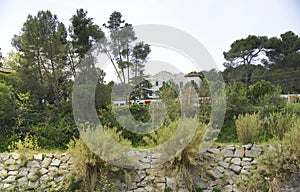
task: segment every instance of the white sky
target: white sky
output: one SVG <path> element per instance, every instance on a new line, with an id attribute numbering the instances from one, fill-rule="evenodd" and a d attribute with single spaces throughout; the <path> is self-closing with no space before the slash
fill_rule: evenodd
<path id="1" fill-rule="evenodd" d="M 250 34 L 255 35 L 280 36 L 279 35 L 289 30 L 291 30 L 300 36 L 300 1 L 294 0 L 207 0 L 109 0 L 105 1 L 79 0 L 27 0 L 23 1 L 19 0 L 0 0 L 0 19 L 1 23 L 0 32 L 0 45 L 4 57 L 12 49 L 11 40 L 14 34 L 18 34 L 28 14 L 36 15 L 39 10 L 49 10 L 54 14 L 68 27 L 70 23 L 69 19 L 76 13 L 76 9 L 82 8 L 88 11 L 88 16 L 94 18 L 94 22 L 100 26 L 108 20 L 109 16 L 113 11 L 117 11 L 121 12 L 126 22 L 136 25 L 143 24 L 160 24 L 167 25 L 178 28 L 188 33 L 196 38 L 205 46 L 221 70 L 224 61 L 223 56 L 223 51 L 228 51 L 231 43 L 235 40 L 246 37 Z M 150 59 L 156 60 L 161 58 L 155 55 L 152 59 L 150 54 Z M 177 62 L 183 62 L 183 60 L 177 59 Z M 168 62 L 174 62 L 170 60 Z"/>

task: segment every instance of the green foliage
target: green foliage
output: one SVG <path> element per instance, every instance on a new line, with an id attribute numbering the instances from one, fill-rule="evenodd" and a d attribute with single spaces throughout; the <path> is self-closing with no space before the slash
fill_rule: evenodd
<path id="1" fill-rule="evenodd" d="M 129 109 L 130 109 L 130 111 L 134 118 L 135 119 L 138 121 L 142 122 L 146 122 L 150 120 L 151 116 L 150 115 L 149 105 L 140 105 L 135 103 L 131 105 Z"/>
<path id="2" fill-rule="evenodd" d="M 44 149 L 66 149 L 68 144 L 73 137 L 78 137 L 78 131 L 77 127 L 74 122 L 70 122 L 67 118 L 60 118 L 58 122 L 54 122 L 40 123 L 31 127 L 30 132 L 35 135 L 36 139 L 40 146 Z"/>
<path id="3" fill-rule="evenodd" d="M 179 118 L 180 114 L 180 104 L 178 98 L 179 93 L 178 92 L 178 85 L 176 84 L 172 81 L 167 81 L 159 90 L 159 97 L 166 106 L 167 108 L 167 116 L 173 121 L 177 120 Z"/>
<path id="4" fill-rule="evenodd" d="M 119 79 L 122 84 L 126 84 L 126 75 L 127 77 L 127 84 L 131 80 L 130 73 L 130 68 L 134 78 L 139 77 L 144 77 L 144 63 L 147 61 L 149 53 L 151 52 L 150 45 L 143 42 L 135 42 L 137 38 L 131 24 L 127 23 L 122 18 L 122 13 L 115 11 L 110 15 L 108 22 L 102 25 L 109 30 L 110 36 L 110 42 L 103 42 L 103 52 L 107 55 L 111 62 L 114 67 L 115 71 L 117 74 Z M 127 69 L 127 75 L 124 73 Z M 107 49 L 110 48 L 111 52 Z"/>
<path id="5" fill-rule="evenodd" d="M 230 121 L 225 121 L 220 132 L 218 136 L 217 142 L 226 143 L 234 142 L 238 142 L 238 139 L 236 127 L 234 120 Z"/>
<path id="6" fill-rule="evenodd" d="M 226 108 L 226 120 L 233 120 L 234 118 L 234 116 L 238 116 L 239 114 L 243 114 L 252 112 L 253 111 L 253 107 L 250 103 L 245 85 L 241 83 L 237 83 L 233 85 L 227 85 L 226 91 L 226 95 L 227 99 L 226 98 L 227 103 Z"/>
<path id="7" fill-rule="evenodd" d="M 70 174 L 70 179 L 67 188 L 73 191 L 77 190 L 86 191 L 94 191 L 98 189 L 102 191 L 111 191 L 116 190 L 113 185 L 109 177 L 109 171 L 112 167 L 107 163 L 100 158 L 90 150 L 82 138 L 72 141 L 68 144 L 68 148 L 67 152 L 74 158 L 73 165 Z"/>
<path id="8" fill-rule="evenodd" d="M 160 127 L 155 131 L 146 136 L 143 137 L 144 141 L 146 142 L 149 147 L 153 147 L 161 144 L 165 142 L 171 138 L 175 132 L 178 126 L 179 121 L 171 121 L 170 119 L 166 119 L 166 122 Z"/>
<path id="9" fill-rule="evenodd" d="M 15 110 L 16 104 L 15 98 L 11 88 L 5 84 L 0 82 L 0 99 L 1 103 L 0 108 L 0 128 L 5 129 L 6 129 L 13 125 L 14 120 L 16 112 Z"/>
<path id="10" fill-rule="evenodd" d="M 25 155 L 32 152 L 37 151 L 41 148 L 40 147 L 38 144 L 37 139 L 32 136 L 28 134 L 26 134 L 23 138 L 20 134 L 19 139 L 20 140 L 12 142 L 8 147 L 8 150 L 12 152 L 17 152 Z"/>
<path id="11" fill-rule="evenodd" d="M 235 41 L 231 44 L 231 48 L 228 52 L 224 52 L 224 58 L 229 62 L 224 64 L 226 68 L 230 66 L 234 67 L 240 65 L 245 65 L 245 73 L 244 77 L 246 86 L 248 86 L 249 78 L 250 73 L 249 66 L 253 61 L 254 60 L 258 58 L 260 53 L 263 51 L 268 38 L 265 36 L 259 36 L 249 35 L 248 37 L 244 39 L 240 39 Z"/>
<path id="12" fill-rule="evenodd" d="M 300 145 L 299 141 L 300 131 L 300 120 L 299 116 L 296 120 L 295 118 L 294 121 L 290 123 L 291 127 L 290 130 L 285 133 L 284 132 L 283 144 L 286 148 L 288 152 L 289 152 L 291 157 L 295 156 L 296 157 L 299 159 L 300 157 Z"/>
<path id="13" fill-rule="evenodd" d="M 281 88 L 272 84 L 269 82 L 263 80 L 258 82 L 253 85 L 249 86 L 248 95 L 249 100 L 251 101 L 250 103 L 256 108 L 255 110 L 261 112 L 262 116 L 271 112 L 280 110 L 281 109 L 285 106 L 285 102 L 281 97 L 280 99 Z"/>
<path id="14" fill-rule="evenodd" d="M 260 127 L 261 129 L 262 122 L 260 119 L 260 118 L 259 114 L 250 114 L 246 113 L 248 114 L 238 116 L 238 117 L 235 121 L 237 132 L 238 137 L 240 142 L 244 143 L 242 144 L 252 143 L 254 142 L 256 137 L 258 134 Z"/>
<path id="15" fill-rule="evenodd" d="M 299 168 L 300 150 L 299 135 L 300 137 L 300 121 L 298 117 L 292 124 L 290 130 L 285 133 L 283 138 L 281 141 L 273 142 L 270 146 L 265 148 L 265 153 L 264 158 L 259 161 L 257 170 L 254 172 L 252 174 L 248 180 L 244 180 L 239 183 L 239 186 L 242 191 L 280 191 L 281 188 L 286 185 L 292 185 L 296 182 L 293 178 L 297 177 L 297 173 Z"/>
<path id="16" fill-rule="evenodd" d="M 269 135 L 274 138 L 283 139 L 285 133 L 289 131 L 291 129 L 292 125 L 296 120 L 298 118 L 294 115 L 296 114 L 289 113 L 279 112 L 274 112 L 267 116 L 264 120 L 264 127 L 266 130 L 268 135 Z"/>

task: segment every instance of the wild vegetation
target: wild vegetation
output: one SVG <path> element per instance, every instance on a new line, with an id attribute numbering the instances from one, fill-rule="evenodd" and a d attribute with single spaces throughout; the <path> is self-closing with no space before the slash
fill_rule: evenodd
<path id="1" fill-rule="evenodd" d="M 108 190 L 114 187 L 109 184 L 107 170 L 112 168 L 116 173 L 120 170 L 109 165 L 90 151 L 80 136 L 72 111 L 72 88 L 75 79 L 81 82 L 87 81 L 79 75 L 88 70 L 97 77 L 95 93 L 95 103 L 98 116 L 102 124 L 113 139 L 134 148 L 149 148 L 160 144 L 168 140 L 176 130 L 179 124 L 182 110 L 179 97 L 178 86 L 173 82 L 168 82 L 160 88 L 158 93 L 160 100 L 166 104 L 166 116 L 159 128 L 151 133 L 141 134 L 126 130 L 115 116 L 115 110 L 111 102 L 113 86 L 125 86 L 130 84 L 133 88 L 129 99 L 145 99 L 149 93 L 150 83 L 145 79 L 144 68 L 151 50 L 149 45 L 144 42 L 138 42 L 131 24 L 125 23 L 120 12 L 113 12 L 102 30 L 89 16 L 87 11 L 80 9 L 70 18 L 71 24 L 68 28 L 50 11 L 40 11 L 34 16 L 29 14 L 23 25 L 19 34 L 13 37 L 12 42 L 17 51 L 9 53 L 8 57 L 2 59 L 4 67 L 14 69 L 15 73 L 8 74 L 0 73 L 0 151 L 15 150 L 23 147 L 38 150 L 42 149 L 53 150 L 68 150 L 77 160 L 74 165 L 82 168 L 78 173 L 74 173 L 70 181 L 70 189 L 94 190 L 100 187 Z M 224 124 L 216 142 L 230 143 L 235 142 L 246 143 L 250 142 L 259 143 L 269 142 L 282 144 L 281 153 L 268 156 L 264 163 L 265 166 L 246 183 L 245 187 L 261 190 L 272 187 L 276 179 L 282 180 L 285 176 L 281 169 L 298 168 L 300 159 L 299 132 L 300 103 L 288 104 L 286 99 L 281 98 L 279 94 L 300 93 L 299 79 L 300 71 L 300 38 L 294 32 L 288 31 L 277 37 L 256 36 L 250 35 L 244 39 L 239 39 L 232 43 L 229 51 L 224 52 L 224 57 L 228 62 L 224 63 L 225 68 L 223 72 L 214 70 L 201 72 L 203 78 L 201 87 L 196 89 L 200 97 L 211 97 L 212 87 L 225 86 L 218 79 L 214 81 L 208 80 L 207 76 L 217 74 L 222 75 L 225 81 L 226 97 L 227 106 Z M 198 148 L 201 142 L 205 131 L 209 125 L 211 113 L 211 101 L 200 101 L 199 125 L 192 141 L 171 163 L 180 170 L 184 170 L 183 178 L 188 178 L 188 168 L 193 165 L 193 154 Z M 119 82 L 104 82 L 105 72 L 101 69 L 96 67 L 94 57 L 92 53 L 96 42 L 100 42 L 100 51 L 107 55 L 117 74 Z M 148 122 L 152 114 L 150 105 L 143 105 L 133 104 L 129 108 L 130 113 L 137 122 Z M 122 114 L 129 106 L 123 106 L 118 109 Z M 135 128 L 136 124 L 128 122 L 129 126 Z M 273 182 L 267 182 L 265 178 L 270 178 Z M 261 185 L 257 185 L 257 180 L 262 181 Z M 194 113 L 184 115 L 191 117 Z M 89 58 L 92 62 L 84 62 Z"/>

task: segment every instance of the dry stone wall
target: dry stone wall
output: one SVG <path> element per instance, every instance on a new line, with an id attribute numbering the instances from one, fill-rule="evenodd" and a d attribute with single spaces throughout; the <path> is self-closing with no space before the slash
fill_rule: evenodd
<path id="1" fill-rule="evenodd" d="M 0 156 L 0 191 L 7 191 L 11 190 L 24 191 L 65 191 L 65 178 L 70 171 L 72 166 L 73 160 L 71 156 L 65 153 L 45 154 L 40 153 L 24 157 L 17 153 L 2 153 Z M 265 146 L 248 144 L 241 146 L 236 145 L 218 146 L 211 147 L 204 153 L 199 153 L 197 156 L 199 166 L 204 166 L 204 172 L 199 172 L 191 170 L 191 175 L 195 186 L 203 191 L 208 192 L 218 189 L 226 192 L 239 191 L 237 183 L 241 180 L 246 179 L 252 171 L 257 168 L 257 162 L 259 158 L 264 156 L 265 147 L 269 148 L 272 146 Z M 127 183 L 120 181 L 122 189 L 117 191 L 135 192 L 152 191 L 178 191 L 180 192 L 189 191 L 184 181 L 179 180 L 176 176 L 163 172 L 161 168 L 153 168 L 153 169 L 131 170 L 130 175 L 131 179 Z M 204 165 L 202 161 L 205 158 L 206 164 Z"/>
<path id="2" fill-rule="evenodd" d="M 49 190 L 58 191 L 64 188 L 63 182 L 64 177 L 69 171 L 72 163 L 72 159 L 69 155 L 65 153 L 61 154 L 60 153 L 50 154 L 40 154 L 42 153 L 31 155 L 21 155 L 17 153 L 2 153 L 0 156 L 0 191 L 51 191 Z"/>

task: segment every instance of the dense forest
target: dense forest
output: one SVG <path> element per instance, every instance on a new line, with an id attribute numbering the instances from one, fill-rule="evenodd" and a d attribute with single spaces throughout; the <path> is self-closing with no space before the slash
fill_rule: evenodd
<path id="1" fill-rule="evenodd" d="M 113 117 L 110 103 L 111 97 L 110 93 L 115 82 L 104 82 L 105 72 L 94 65 L 85 66 L 78 64 L 87 57 L 96 42 L 102 41 L 100 50 L 107 55 L 117 74 L 119 81 L 123 84 L 138 82 L 145 76 L 144 69 L 151 51 L 150 46 L 145 42 L 138 42 L 131 24 L 125 22 L 120 12 L 113 12 L 106 23 L 100 25 L 95 23 L 86 10 L 80 9 L 70 18 L 71 26 L 65 26 L 56 15 L 48 11 L 40 11 L 35 15 L 29 15 L 17 35 L 12 38 L 12 44 L 16 51 L 10 52 L 8 56 L 2 59 L 1 67 L 13 69 L 15 73 L 0 73 L 0 133 L 0 151 L 6 151 L 11 144 L 28 136 L 33 137 L 41 148 L 48 149 L 65 149 L 70 140 L 79 136 L 72 112 L 72 87 L 75 79 L 80 72 L 88 69 L 97 74 L 98 80 L 95 96 L 95 100 L 100 119 L 108 126 L 122 130 Z M 213 70 L 208 73 L 222 74 L 226 83 L 227 102 L 226 115 L 223 134 L 219 136 L 219 141 L 233 141 L 236 137 L 233 122 L 234 117 L 242 114 L 262 111 L 266 114 L 283 108 L 285 104 L 278 96 L 283 93 L 300 93 L 300 37 L 292 31 L 288 31 L 276 37 L 258 36 L 253 35 L 234 41 L 230 46 L 230 50 L 223 53 L 226 60 L 224 72 Z M 121 135 L 132 142 L 133 146 L 142 146 L 147 144 L 143 136 L 123 130 Z M 149 115 L 145 106 L 136 106 L 131 108 L 131 112 L 141 121 L 147 121 Z M 174 98 L 178 96 L 176 92 L 170 91 L 171 87 L 166 84 L 161 93 L 161 99 L 168 98 Z M 170 104 L 168 111 L 171 120 L 177 119 L 175 113 L 179 111 L 174 102 Z M 209 106 L 204 106 L 200 120 L 207 123 L 209 117 Z M 204 84 L 208 81 L 204 78 L 204 83 L 200 91 L 200 96 L 209 96 L 209 88 Z M 143 81 L 139 86 L 150 87 L 149 82 Z M 134 94 L 145 94 L 137 86 Z M 110 36 L 109 42 L 104 36 Z"/>

